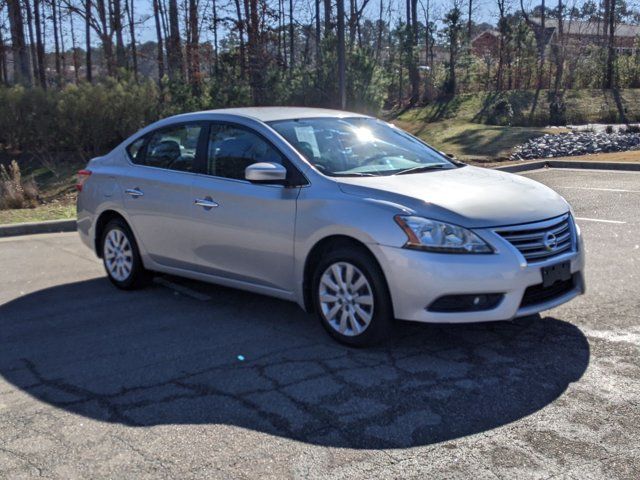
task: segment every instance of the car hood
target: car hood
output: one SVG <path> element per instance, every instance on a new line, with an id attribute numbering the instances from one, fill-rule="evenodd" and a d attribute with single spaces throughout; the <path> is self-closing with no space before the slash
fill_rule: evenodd
<path id="1" fill-rule="evenodd" d="M 430 218 L 458 224 L 470 228 L 479 228 L 527 223 L 554 217 L 566 213 L 569 209 L 567 202 L 558 194 L 549 188 L 528 178 L 504 172 L 476 167 L 466 166 L 460 168 L 444 170 L 436 170 L 420 173 L 374 177 L 336 177 L 340 188 L 345 193 L 394 203 L 413 214 L 428 216 Z"/>

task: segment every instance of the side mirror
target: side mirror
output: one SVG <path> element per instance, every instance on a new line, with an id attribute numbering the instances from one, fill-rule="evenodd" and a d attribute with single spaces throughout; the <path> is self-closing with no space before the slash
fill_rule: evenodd
<path id="1" fill-rule="evenodd" d="M 451 159 L 456 160 L 456 156 L 454 154 L 450 153 L 446 153 L 446 156 Z"/>
<path id="2" fill-rule="evenodd" d="M 287 174 L 285 167 L 279 164 L 271 162 L 261 162 L 249 165 L 245 170 L 245 179 L 252 182 L 261 183 L 281 183 L 286 180 Z"/>

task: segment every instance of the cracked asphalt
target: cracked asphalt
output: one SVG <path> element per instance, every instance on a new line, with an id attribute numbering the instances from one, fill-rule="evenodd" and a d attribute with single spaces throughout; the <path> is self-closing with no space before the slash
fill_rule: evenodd
<path id="1" fill-rule="evenodd" d="M 511 478 L 640 479 L 640 173 L 544 169 L 525 174 L 555 188 L 572 203 L 586 242 L 588 294 L 538 317 L 507 322 L 449 326 L 400 323 L 394 336 L 382 346 L 367 350 L 348 349 L 333 342 L 314 319 L 293 304 L 234 290 L 169 277 L 140 292 L 120 292 L 106 280 L 100 263 L 73 233 L 0 239 L 0 478 Z"/>

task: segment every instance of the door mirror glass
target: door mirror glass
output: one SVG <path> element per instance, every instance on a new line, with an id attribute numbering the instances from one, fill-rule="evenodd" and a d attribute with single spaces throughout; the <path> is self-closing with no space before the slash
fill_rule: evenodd
<path id="1" fill-rule="evenodd" d="M 279 183 L 285 181 L 287 176 L 287 171 L 284 166 L 273 162 L 260 162 L 249 165 L 245 170 L 245 179 L 252 182 L 265 183 Z"/>

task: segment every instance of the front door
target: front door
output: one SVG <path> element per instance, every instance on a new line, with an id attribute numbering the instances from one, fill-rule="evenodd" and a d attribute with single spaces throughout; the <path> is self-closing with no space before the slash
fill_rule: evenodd
<path id="1" fill-rule="evenodd" d="M 202 272 L 252 284 L 290 292 L 293 288 L 293 252 L 296 202 L 300 189 L 278 185 L 250 183 L 244 179 L 244 170 L 248 165 L 258 162 L 276 162 L 292 168 L 280 152 L 261 136 L 248 128 L 230 124 L 214 124 L 210 128 L 206 157 L 205 173 L 196 176 L 193 183 L 195 225 L 193 251 L 196 264 Z"/>

